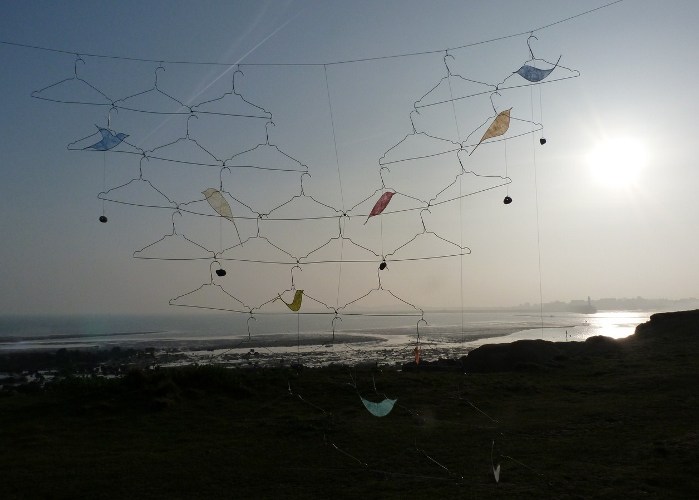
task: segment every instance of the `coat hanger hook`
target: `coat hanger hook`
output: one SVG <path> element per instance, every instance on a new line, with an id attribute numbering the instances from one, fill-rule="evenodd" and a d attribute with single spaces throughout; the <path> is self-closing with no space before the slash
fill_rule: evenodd
<path id="1" fill-rule="evenodd" d="M 248 340 L 252 339 L 251 338 L 251 334 L 250 323 L 251 320 L 257 321 L 252 312 L 250 312 L 250 314 L 247 320 L 247 326 L 248 336 Z"/>
<path id="2" fill-rule="evenodd" d="M 417 336 L 418 342 L 420 338 L 420 333 L 419 328 L 421 323 L 424 323 L 425 326 L 429 326 L 427 322 L 424 318 L 424 316 L 418 320 L 418 321 L 416 325 Z"/>
<path id="3" fill-rule="evenodd" d="M 236 74 L 240 73 L 240 74 L 244 76 L 244 75 L 243 71 L 239 69 L 238 65 L 237 68 L 234 72 L 232 76 L 232 92 L 236 95 L 241 95 L 237 92 L 236 87 Z"/>
<path id="4" fill-rule="evenodd" d="M 306 196 L 304 190 L 303 178 L 306 174 L 309 178 L 311 178 L 311 174 L 308 172 L 303 172 L 300 177 L 301 189 L 301 196 Z"/>
<path id="5" fill-rule="evenodd" d="M 195 118 L 198 119 L 198 117 L 196 114 L 192 113 L 190 113 L 187 118 L 186 123 L 186 138 L 190 139 L 189 134 L 189 121 L 191 118 Z"/>
<path id="6" fill-rule="evenodd" d="M 462 142 L 460 145 L 461 149 L 458 150 L 456 156 L 459 163 L 461 167 L 461 172 L 459 175 L 466 173 L 466 170 L 462 161 L 460 154 L 462 151 L 466 151 L 466 148 L 465 150 Z"/>
<path id="7" fill-rule="evenodd" d="M 382 188 L 386 189 L 385 181 L 383 177 L 383 173 L 382 173 L 384 169 L 390 173 L 390 169 L 389 168 L 385 166 L 381 166 L 379 170 L 379 175 L 381 179 L 382 184 Z"/>
<path id="8" fill-rule="evenodd" d="M 419 213 L 423 228 L 423 233 L 427 232 L 426 227 L 423 216 L 423 212 L 428 211 L 426 212 L 431 213 L 429 209 L 430 208 L 422 208 Z"/>
<path id="9" fill-rule="evenodd" d="M 410 120 L 413 131 L 413 135 L 417 133 L 413 118 L 413 113 L 420 114 L 419 111 L 416 106 L 417 104 L 417 100 L 414 104 L 414 110 L 411 111 L 409 115 Z"/>
<path id="10" fill-rule="evenodd" d="M 291 286 L 292 290 L 295 290 L 294 269 L 296 268 L 302 271 L 302 268 L 297 264 L 291 268 Z"/>
<path id="11" fill-rule="evenodd" d="M 179 215 L 180 217 L 184 217 L 183 216 L 180 210 L 178 209 L 174 211 L 173 212 L 171 217 L 172 223 L 172 233 L 173 235 L 176 234 L 175 222 L 174 219 L 175 215 Z"/>
<path id="12" fill-rule="evenodd" d="M 339 238 L 343 238 L 342 221 L 342 217 L 344 216 L 340 216 L 339 218 L 338 216 L 338 236 Z"/>
<path id="13" fill-rule="evenodd" d="M 215 263 L 216 264 L 219 266 L 220 269 L 221 265 L 219 261 L 214 259 L 210 264 L 210 283 L 213 283 L 213 271 L 212 267 Z"/>
<path id="14" fill-rule="evenodd" d="M 160 62 L 159 66 L 155 69 L 154 74 L 155 72 L 155 77 L 154 88 L 158 89 L 158 70 L 166 71 L 164 70 L 166 69 L 162 66 L 162 62 Z"/>
<path id="15" fill-rule="evenodd" d="M 78 78 L 77 69 L 77 63 L 79 62 L 83 62 L 81 63 L 86 64 L 84 60 L 80 55 L 81 54 L 76 53 L 76 58 L 74 64 L 74 72 L 75 78 Z"/>
<path id="16" fill-rule="evenodd" d="M 527 44 L 530 52 L 531 58 L 531 59 L 535 59 L 532 48 L 531 49 L 530 41 L 532 38 L 537 40 L 538 42 L 538 38 L 532 32 L 527 39 Z"/>
<path id="17" fill-rule="evenodd" d="M 497 94 L 498 96 L 502 96 L 501 95 L 497 90 L 492 93 L 491 93 L 490 97 L 491 105 L 495 113 L 497 114 L 497 110 L 494 104 L 493 100 L 493 96 Z"/>
<path id="18" fill-rule="evenodd" d="M 443 61 L 445 65 L 447 71 L 447 75 L 450 76 L 451 76 L 451 72 L 447 62 L 447 58 L 452 58 L 450 59 L 455 60 L 454 56 L 450 54 L 449 54 L 448 50 L 445 50 L 445 54 L 443 58 Z"/>
<path id="19" fill-rule="evenodd" d="M 112 105 L 108 112 L 107 128 L 110 128 L 111 130 L 111 117 L 112 111 L 115 111 L 118 115 L 118 109 L 116 106 Z"/>
<path id="20" fill-rule="evenodd" d="M 139 161 L 139 179 L 141 180 L 143 179 L 142 168 L 142 163 L 144 159 L 148 161 L 149 161 L 149 159 L 146 155 L 145 152 L 142 151 L 142 153 L 141 157 Z"/>
<path id="21" fill-rule="evenodd" d="M 266 144 L 269 145 L 269 125 L 276 126 L 274 122 L 271 120 L 270 120 L 266 123 L 265 127 L 266 131 Z"/>
<path id="22" fill-rule="evenodd" d="M 231 173 L 231 169 L 229 167 L 225 166 L 223 166 L 220 170 L 219 178 L 220 182 L 219 187 L 219 191 L 223 191 L 223 186 L 222 179 L 223 171 L 226 170 L 230 173 Z"/>

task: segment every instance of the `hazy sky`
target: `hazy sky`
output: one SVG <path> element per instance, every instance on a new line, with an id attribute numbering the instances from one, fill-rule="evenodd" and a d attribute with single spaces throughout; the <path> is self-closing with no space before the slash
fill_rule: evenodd
<path id="1" fill-rule="evenodd" d="M 109 107 L 61 104 L 32 98 L 30 93 L 77 75 L 114 99 L 152 92 L 126 100 L 135 107 L 172 105 L 153 91 L 156 72 L 159 89 L 191 106 L 231 91 L 234 67 L 172 64 L 168 61 L 240 62 L 235 89 L 249 101 L 271 112 L 274 126 L 265 127 L 265 118 L 184 117 L 122 111 L 110 113 L 111 128 L 129 134 L 128 141 L 147 151 L 181 139 L 167 153 L 179 159 L 202 154 L 194 139 L 220 160 L 267 141 L 308 168 L 303 193 L 338 210 L 347 211 L 371 195 L 343 224 L 345 241 L 338 238 L 338 218 L 293 222 L 262 220 L 259 234 L 293 256 L 319 260 L 366 260 L 364 248 L 385 256 L 424 230 L 418 210 L 364 220 L 382 190 L 378 160 L 430 154 L 447 142 L 412 134 L 411 113 L 414 103 L 446 76 L 445 52 L 343 64 L 254 66 L 256 63 L 328 63 L 380 56 L 440 50 L 525 32 L 605 4 L 605 0 L 359 1 L 316 0 L 209 2 L 3 2 L 0 32 L 3 41 L 81 52 L 84 64 L 76 56 L 0 44 L 0 313 L 171 312 L 167 301 L 211 282 L 210 261 L 135 260 L 131 255 L 173 232 L 216 253 L 239 242 L 231 222 L 185 213 L 104 203 L 108 224 L 99 223 L 103 203 L 96 195 L 139 177 L 139 156 L 126 154 L 72 151 L 65 146 L 107 125 Z M 681 298 L 699 295 L 697 208 L 694 206 L 699 177 L 695 158 L 699 3 L 693 0 L 628 0 L 537 32 L 531 44 L 535 57 L 562 64 L 548 78 L 581 77 L 501 92 L 492 99 L 497 112 L 512 107 L 512 134 L 542 122 L 544 131 L 481 146 L 471 156 L 460 154 L 466 170 L 483 176 L 464 175 L 443 198 L 491 187 L 508 175 L 513 182 L 422 213 L 427 233 L 394 254 L 396 259 L 453 254 L 460 244 L 472 253 L 456 258 L 391 262 L 381 274 L 381 285 L 399 298 L 422 308 L 509 305 L 543 300 L 630 296 Z M 330 306 L 344 305 L 378 287 L 376 262 L 301 266 L 220 261 L 229 273 L 213 281 L 249 306 L 257 306 L 295 285 Z M 201 193 L 222 181 L 225 189 L 258 213 L 266 213 L 301 192 L 300 174 L 235 168 L 201 167 L 153 160 L 141 162 L 143 177 L 177 203 L 194 202 L 195 211 L 212 214 Z M 530 58 L 526 35 L 450 51 L 447 60 L 451 73 L 479 82 L 496 85 Z M 494 113 L 488 93 L 412 113 L 415 130 L 454 142 L 474 143 Z M 428 200 L 455 179 L 460 167 L 454 154 L 391 164 L 382 172 L 387 188 Z M 303 197 L 273 213 L 282 219 L 328 215 L 328 208 Z M 245 220 L 241 204 L 232 206 L 242 240 L 257 235 L 255 220 Z M 238 250 L 240 259 L 270 258 L 260 238 Z M 451 77 L 453 95 L 489 87 Z M 93 53 L 163 61 L 163 72 L 156 63 L 96 58 Z M 388 207 L 396 209 L 416 206 L 409 198 L 396 195 Z M 240 158 L 257 165 L 282 164 L 278 157 Z M 433 100 L 449 93 L 443 84 Z M 326 75 L 332 103 L 331 123 Z"/>

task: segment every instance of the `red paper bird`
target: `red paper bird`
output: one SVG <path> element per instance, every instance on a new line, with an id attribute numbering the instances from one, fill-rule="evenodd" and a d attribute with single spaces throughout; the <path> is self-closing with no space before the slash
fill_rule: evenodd
<path id="1" fill-rule="evenodd" d="M 368 221 L 370 217 L 378 215 L 383 212 L 386 207 L 395 193 L 388 191 L 383 193 L 372 209 L 367 219 L 364 224 Z"/>

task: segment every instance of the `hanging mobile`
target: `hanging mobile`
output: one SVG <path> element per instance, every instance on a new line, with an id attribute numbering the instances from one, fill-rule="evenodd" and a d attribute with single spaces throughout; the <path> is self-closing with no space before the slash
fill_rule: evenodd
<path id="1" fill-rule="evenodd" d="M 511 203 L 512 203 L 512 198 L 510 196 L 506 196 L 503 201 L 503 203 L 507 205 Z"/>
<path id="2" fill-rule="evenodd" d="M 387 264 L 385 260 L 384 260 L 380 263 L 379 268 L 379 270 L 383 270 L 387 268 Z"/>

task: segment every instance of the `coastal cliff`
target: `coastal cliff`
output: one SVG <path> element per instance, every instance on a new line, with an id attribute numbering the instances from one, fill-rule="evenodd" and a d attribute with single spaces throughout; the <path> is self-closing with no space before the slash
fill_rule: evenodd
<path id="1" fill-rule="evenodd" d="M 593 357 L 599 357 L 620 359 L 631 354 L 644 352 L 651 356 L 653 352 L 658 356 L 696 348 L 699 341 L 699 310 L 666 313 L 653 314 L 649 321 L 638 326 L 634 334 L 624 339 L 617 340 L 601 336 L 590 337 L 585 342 L 554 342 L 542 340 L 522 340 L 504 344 L 486 344 L 472 351 L 461 359 L 462 369 L 468 373 L 480 373 L 522 370 L 552 369 L 574 361 L 588 361 Z"/>

